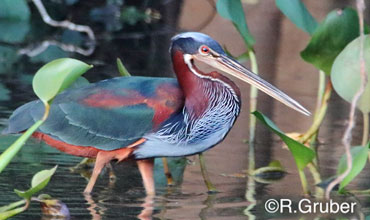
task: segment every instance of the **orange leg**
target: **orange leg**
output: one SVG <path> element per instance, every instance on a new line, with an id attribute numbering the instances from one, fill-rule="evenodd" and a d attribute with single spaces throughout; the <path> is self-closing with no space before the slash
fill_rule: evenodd
<path id="1" fill-rule="evenodd" d="M 124 148 L 119 149 L 110 151 L 100 151 L 97 153 L 96 160 L 94 168 L 93 173 L 89 181 L 89 182 L 84 191 L 84 193 L 91 193 L 91 192 L 100 173 L 107 163 L 108 164 L 111 160 L 116 159 L 120 162 L 128 158 L 134 150 L 136 146 L 137 146 L 141 144 L 147 140 L 143 138 Z M 144 180 L 144 184 L 146 182 L 150 185 L 150 181 L 149 181 L 145 181 L 143 173 L 144 173 L 148 173 L 146 166 L 144 164 L 144 170 L 145 171 L 141 172 Z M 151 172 L 151 179 L 153 179 L 153 160 L 150 161 L 152 161 Z M 153 190 L 150 192 L 154 192 L 154 181 L 153 184 Z M 147 174 L 145 176 L 146 179 Z M 140 164 L 139 167 L 140 169 Z"/>
<path id="2" fill-rule="evenodd" d="M 97 155 L 95 164 L 93 172 L 91 177 L 84 191 L 84 193 L 91 193 L 91 192 L 100 173 L 106 164 L 107 164 L 113 159 L 112 156 L 103 151 L 100 151 Z"/>
<path id="3" fill-rule="evenodd" d="M 142 177 L 144 186 L 146 191 L 147 195 L 155 195 L 155 188 L 153 175 L 154 159 L 148 159 L 144 160 L 139 160 L 137 161 L 138 167 Z"/>
<path id="4" fill-rule="evenodd" d="M 110 151 L 99 151 L 97 155 L 93 173 L 89 181 L 89 182 L 84 191 L 86 193 L 91 193 L 91 192 L 100 173 L 107 163 L 108 164 L 111 160 L 116 159 L 120 162 L 128 158 L 134 149 L 135 148 L 121 148 L 121 149 Z"/>

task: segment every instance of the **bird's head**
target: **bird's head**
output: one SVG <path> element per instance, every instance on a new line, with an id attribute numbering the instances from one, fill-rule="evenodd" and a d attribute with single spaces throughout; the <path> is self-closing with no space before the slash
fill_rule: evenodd
<path id="1" fill-rule="evenodd" d="M 237 78 L 252 85 L 286 105 L 306 115 L 310 115 L 310 112 L 293 99 L 281 91 L 246 68 L 237 61 L 226 54 L 218 42 L 217 42 L 207 35 L 196 32 L 187 32 L 176 35 L 172 39 L 172 43 L 170 49 L 171 54 L 173 56 L 175 52 L 180 51 L 183 56 L 184 61 L 193 73 L 197 74 L 194 70 L 194 60 L 204 63 L 212 67 Z M 206 77 L 212 77 L 211 75 Z"/>

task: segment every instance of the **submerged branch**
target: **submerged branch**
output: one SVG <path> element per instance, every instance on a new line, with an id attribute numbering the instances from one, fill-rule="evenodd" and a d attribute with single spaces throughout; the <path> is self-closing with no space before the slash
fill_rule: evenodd
<path id="1" fill-rule="evenodd" d="M 328 200 L 330 197 L 330 193 L 334 187 L 342 181 L 350 172 L 352 168 L 352 157 L 350 151 L 351 147 L 352 135 L 352 131 L 355 125 L 355 109 L 358 101 L 361 96 L 365 90 L 368 79 L 367 80 L 367 75 L 365 67 L 364 48 L 364 37 L 365 39 L 364 30 L 364 24 L 363 13 L 365 9 L 365 5 L 364 0 L 357 0 L 357 8 L 359 17 L 360 31 L 360 50 L 359 59 L 361 78 L 361 83 L 360 87 L 353 98 L 351 104 L 348 124 L 342 139 L 342 142 L 345 148 L 346 155 L 347 159 L 347 169 L 340 175 L 334 180 L 330 183 L 326 190 L 325 196 Z"/>
<path id="2" fill-rule="evenodd" d="M 75 52 L 85 56 L 89 56 L 90 55 L 94 52 L 95 48 L 95 44 L 92 44 L 86 49 L 70 44 L 66 44 L 53 40 L 46 40 L 41 43 L 37 46 L 35 47 L 32 45 L 21 49 L 17 52 L 22 55 L 24 54 L 30 57 L 34 57 L 43 52 L 50 46 L 56 46 L 67 52 Z"/>
<path id="3" fill-rule="evenodd" d="M 78 25 L 67 20 L 59 22 L 52 19 L 47 12 L 41 0 L 32 0 L 33 2 L 36 6 L 44 22 L 52 26 L 57 27 L 61 27 L 66 28 L 70 30 L 81 32 L 83 32 L 87 34 L 90 40 L 95 41 L 95 36 L 92 30 L 89 26 L 82 25 Z"/>

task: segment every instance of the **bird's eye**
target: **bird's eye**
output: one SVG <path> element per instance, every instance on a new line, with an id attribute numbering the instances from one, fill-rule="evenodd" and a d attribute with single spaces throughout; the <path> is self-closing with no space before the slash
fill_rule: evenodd
<path id="1" fill-rule="evenodd" d="M 204 55 L 208 55 L 210 51 L 210 50 L 206 45 L 205 47 L 204 45 L 200 47 L 200 52 Z"/>

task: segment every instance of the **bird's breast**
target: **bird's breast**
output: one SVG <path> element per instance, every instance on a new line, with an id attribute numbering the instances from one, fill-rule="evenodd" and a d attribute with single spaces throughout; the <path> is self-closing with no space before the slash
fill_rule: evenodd
<path id="1" fill-rule="evenodd" d="M 165 156 L 183 156 L 195 154 L 202 152 L 214 146 L 223 140 L 233 125 L 240 112 L 240 101 L 231 88 L 216 84 L 211 87 L 207 87 L 207 91 L 203 91 L 208 97 L 207 105 L 202 112 L 195 111 L 187 105 L 184 106 L 183 110 L 169 119 L 156 131 L 145 136 L 148 141 L 138 148 L 135 153 L 137 158 L 143 158 Z"/>

